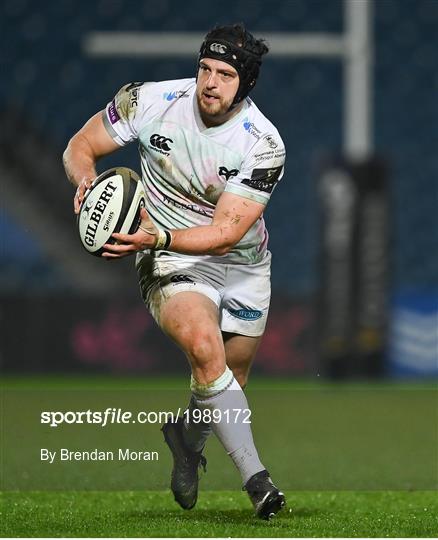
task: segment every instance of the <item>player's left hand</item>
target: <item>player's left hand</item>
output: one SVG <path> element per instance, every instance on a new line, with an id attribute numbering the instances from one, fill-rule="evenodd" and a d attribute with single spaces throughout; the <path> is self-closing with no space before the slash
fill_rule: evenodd
<path id="1" fill-rule="evenodd" d="M 79 214 L 81 205 L 87 191 L 91 186 L 94 178 L 84 177 L 78 185 L 75 193 L 74 200 L 74 210 L 75 214 Z"/>
<path id="2" fill-rule="evenodd" d="M 125 234 L 115 233 L 111 236 L 118 242 L 114 244 L 106 244 L 102 247 L 106 250 L 102 253 L 102 257 L 109 259 L 120 258 L 135 254 L 139 251 L 156 247 L 158 230 L 151 220 L 149 215 L 143 207 L 140 214 L 141 218 L 140 226 L 134 234 Z"/>

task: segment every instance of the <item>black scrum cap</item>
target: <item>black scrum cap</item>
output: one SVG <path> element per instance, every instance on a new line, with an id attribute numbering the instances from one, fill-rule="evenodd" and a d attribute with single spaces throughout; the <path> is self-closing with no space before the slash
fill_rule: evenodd
<path id="1" fill-rule="evenodd" d="M 233 102 L 234 105 L 242 101 L 249 93 L 255 85 L 259 72 L 260 66 L 262 62 L 262 56 L 268 52 L 268 48 L 262 40 L 256 40 L 241 24 L 227 26 L 217 27 L 209 32 L 201 46 L 198 59 L 198 69 L 201 58 L 210 58 L 226 62 L 235 68 L 239 76 L 239 87 Z"/>

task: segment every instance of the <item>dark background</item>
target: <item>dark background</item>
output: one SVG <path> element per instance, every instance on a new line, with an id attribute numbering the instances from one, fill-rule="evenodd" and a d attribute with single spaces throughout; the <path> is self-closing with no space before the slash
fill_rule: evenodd
<path id="1" fill-rule="evenodd" d="M 93 2 L 6 0 L 1 5 L 0 166 L 2 191 L 0 288 L 2 333 L 0 359 L 4 372 L 179 372 L 187 369 L 180 353 L 164 339 L 141 303 L 132 260 L 113 264 L 93 259 L 80 249 L 72 207 L 73 188 L 68 184 L 61 166 L 61 154 L 70 137 L 128 81 L 173 79 L 195 75 L 196 50 L 192 59 L 88 58 L 80 45 L 88 32 L 98 30 L 152 31 L 206 31 L 215 24 L 242 21 L 258 36 L 273 32 L 343 32 L 343 3 L 339 0 L 248 0 L 207 3 L 194 0 L 149 2 L 102 0 Z M 273 304 L 268 329 L 254 368 L 261 373 L 307 376 L 432 376 L 438 373 L 438 298 L 437 203 L 438 156 L 436 151 L 438 118 L 437 91 L 438 2 L 434 0 L 379 0 L 374 3 L 373 134 L 375 153 L 385 164 L 385 201 L 387 205 L 388 240 L 385 261 L 384 323 L 379 326 L 379 343 L 370 353 L 346 346 L 335 361 L 321 350 L 320 298 L 324 283 L 321 242 L 324 227 L 317 184 L 327 160 L 342 154 L 343 70 L 341 60 L 267 57 L 252 99 L 280 130 L 287 147 L 286 172 L 266 211 L 273 262 Z M 100 171 L 115 163 L 139 170 L 136 146 L 132 145 L 98 165 Z M 352 301 L 351 317 L 356 308 Z"/>

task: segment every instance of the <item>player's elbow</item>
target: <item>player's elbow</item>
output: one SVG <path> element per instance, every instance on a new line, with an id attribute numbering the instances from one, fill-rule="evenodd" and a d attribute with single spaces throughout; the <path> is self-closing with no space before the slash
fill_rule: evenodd
<path id="1" fill-rule="evenodd" d="M 70 142 L 72 141 L 70 140 L 62 155 L 62 162 L 66 173 L 68 178 L 70 179 L 71 175 L 72 161 L 73 161 L 72 156 L 72 148 Z"/>
<path id="2" fill-rule="evenodd" d="M 215 231 L 210 248 L 208 250 L 208 254 L 216 256 L 220 256 L 228 254 L 235 246 L 240 240 L 242 236 L 241 237 L 240 231 L 222 224 L 216 224 L 215 227 Z"/>
<path id="3" fill-rule="evenodd" d="M 63 153 L 62 157 L 63 165 L 67 169 L 70 164 L 74 159 L 77 153 L 82 151 L 83 144 L 79 135 L 75 134 L 69 141 Z"/>
<path id="4" fill-rule="evenodd" d="M 234 247 L 235 246 L 237 242 L 233 239 L 225 239 L 211 249 L 210 252 L 211 255 L 220 256 L 228 254 Z"/>
<path id="5" fill-rule="evenodd" d="M 83 152 L 85 151 L 90 152 L 89 144 L 88 144 L 87 140 L 80 131 L 71 137 L 67 144 L 66 148 L 64 152 L 63 156 L 68 158 L 69 155 L 77 152 L 78 151 Z"/>
<path id="6" fill-rule="evenodd" d="M 209 254 L 217 256 L 220 256 L 228 254 L 231 251 L 232 247 L 233 246 L 217 246 L 219 247 L 212 248 L 209 252 Z"/>

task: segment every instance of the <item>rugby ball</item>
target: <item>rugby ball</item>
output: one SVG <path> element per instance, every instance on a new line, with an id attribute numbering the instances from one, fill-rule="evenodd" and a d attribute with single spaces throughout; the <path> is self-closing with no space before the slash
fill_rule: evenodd
<path id="1" fill-rule="evenodd" d="M 145 194 L 144 187 L 140 178 L 133 170 L 123 167 L 117 167 L 105 171 L 96 178 L 85 194 L 77 219 L 80 239 L 85 249 L 92 255 L 100 256 L 104 250 L 102 249 L 104 244 L 112 244 L 116 242 L 112 237 L 112 233 L 132 234 L 136 232 L 140 223 L 140 210 L 145 204 Z"/>

